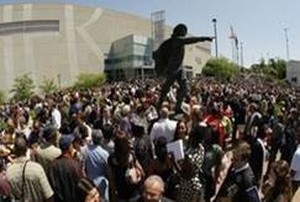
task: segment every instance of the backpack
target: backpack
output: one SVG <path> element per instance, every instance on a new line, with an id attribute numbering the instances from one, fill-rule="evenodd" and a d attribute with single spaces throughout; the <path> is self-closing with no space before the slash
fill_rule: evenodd
<path id="1" fill-rule="evenodd" d="M 164 76 L 166 73 L 170 56 L 171 51 L 170 51 L 172 44 L 172 40 L 170 39 L 168 39 L 161 44 L 157 50 L 153 52 L 152 57 L 155 63 L 155 71 L 158 77 L 159 76 Z"/>

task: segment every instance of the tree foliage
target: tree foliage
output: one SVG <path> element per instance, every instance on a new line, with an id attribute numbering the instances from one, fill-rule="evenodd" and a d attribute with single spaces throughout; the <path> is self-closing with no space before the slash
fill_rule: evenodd
<path id="1" fill-rule="evenodd" d="M 51 94 L 58 90 L 58 86 L 55 84 L 54 79 L 47 79 L 45 77 L 42 83 L 39 87 L 41 91 L 45 94 Z"/>
<path id="2" fill-rule="evenodd" d="M 21 76 L 16 78 L 15 78 L 13 87 L 11 91 L 9 92 L 13 93 L 13 99 L 17 101 L 24 101 L 30 98 L 34 93 L 34 91 L 35 87 L 34 82 L 31 78 L 29 74 L 25 74 Z"/>
<path id="3" fill-rule="evenodd" d="M 87 89 L 91 88 L 98 87 L 104 84 L 106 80 L 106 75 L 104 73 L 92 74 L 88 74 L 84 73 L 79 75 L 75 84 L 74 87 L 78 89 Z"/>
<path id="4" fill-rule="evenodd" d="M 5 93 L 2 91 L 0 91 L 0 104 L 1 106 L 4 102 L 5 104 Z"/>
<path id="5" fill-rule="evenodd" d="M 252 71 L 257 73 L 261 73 L 267 76 L 269 76 L 273 78 L 279 79 L 281 80 L 286 78 L 286 68 L 287 64 L 285 60 L 280 59 L 276 58 L 272 58 L 267 61 L 267 62 L 263 59 L 261 59 L 260 63 L 251 65 L 251 69 Z"/>
<path id="6" fill-rule="evenodd" d="M 238 73 L 238 69 L 237 65 L 227 59 L 227 58 L 222 57 L 220 58 L 213 58 L 209 60 L 204 68 L 203 67 L 202 74 L 206 76 L 211 76 L 215 77 L 219 79 L 229 79 L 236 75 Z"/>

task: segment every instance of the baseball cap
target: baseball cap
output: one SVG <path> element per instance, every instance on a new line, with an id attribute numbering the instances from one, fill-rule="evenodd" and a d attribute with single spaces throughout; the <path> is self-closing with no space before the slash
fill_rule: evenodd
<path id="1" fill-rule="evenodd" d="M 66 135 L 62 135 L 59 141 L 59 146 L 62 151 L 64 151 L 68 150 L 68 149 L 73 142 L 75 138 L 74 135 L 70 134 Z"/>

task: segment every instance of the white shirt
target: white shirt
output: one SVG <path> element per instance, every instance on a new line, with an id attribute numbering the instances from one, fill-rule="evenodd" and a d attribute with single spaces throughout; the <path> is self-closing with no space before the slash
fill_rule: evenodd
<path id="1" fill-rule="evenodd" d="M 88 137 L 85 139 L 89 142 L 92 142 L 92 130 L 90 126 L 85 123 L 84 122 L 84 125 L 87 129 Z"/>
<path id="2" fill-rule="evenodd" d="M 52 121 L 56 128 L 59 129 L 60 129 L 61 125 L 61 114 L 58 109 L 54 108 L 51 114 L 52 118 Z"/>
<path id="3" fill-rule="evenodd" d="M 291 168 L 291 170 L 295 171 L 295 175 L 293 177 L 292 181 L 298 181 L 299 183 L 300 179 L 300 145 L 299 145 L 296 151 L 293 156 L 290 168 Z"/>
<path id="4" fill-rule="evenodd" d="M 152 141 L 153 142 L 159 138 L 160 137 L 165 137 L 168 143 L 172 141 L 173 141 L 176 128 L 177 122 L 169 119 L 168 118 L 166 119 L 159 119 L 158 122 L 154 123 L 153 127 L 150 133 L 150 137 Z"/>

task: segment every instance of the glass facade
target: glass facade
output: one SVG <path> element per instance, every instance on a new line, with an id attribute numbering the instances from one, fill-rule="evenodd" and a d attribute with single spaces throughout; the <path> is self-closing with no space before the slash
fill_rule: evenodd
<path id="1" fill-rule="evenodd" d="M 137 78 L 146 78 L 154 76 L 154 71 L 152 59 L 152 55 L 151 42 L 149 38 L 141 36 L 133 35 L 129 36 L 121 39 L 113 43 L 111 50 L 112 50 L 108 55 L 107 59 L 105 61 L 105 70 L 109 77 L 115 80 Z"/>

